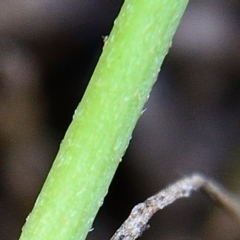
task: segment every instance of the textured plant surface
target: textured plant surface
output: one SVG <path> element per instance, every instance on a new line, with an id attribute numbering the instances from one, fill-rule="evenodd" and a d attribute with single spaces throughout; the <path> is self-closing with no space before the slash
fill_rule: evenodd
<path id="1" fill-rule="evenodd" d="M 134 207 L 130 215 L 122 225 L 111 239 L 112 240 L 134 240 L 141 236 L 145 230 L 149 228 L 148 222 L 155 213 L 178 199 L 183 198 L 189 197 L 193 191 L 200 190 L 207 194 L 211 198 L 223 209 L 232 215 L 239 224 L 240 222 L 240 203 L 236 196 L 233 196 L 215 183 L 211 180 L 199 174 L 193 174 L 192 176 L 186 177 L 180 180 L 163 190 L 149 198 L 144 202 L 139 204 Z"/>
<path id="2" fill-rule="evenodd" d="M 126 0 L 118 17 L 114 24 L 114 28 L 105 44 L 103 52 L 84 96 L 74 115 L 72 123 L 67 131 L 51 170 L 32 212 L 29 216 L 20 239 L 25 240 L 50 240 L 54 239 L 63 240 L 81 240 L 85 238 L 102 203 L 116 169 L 127 147 L 134 128 L 155 81 L 164 58 L 170 48 L 172 39 L 187 4 L 188 0 Z"/>

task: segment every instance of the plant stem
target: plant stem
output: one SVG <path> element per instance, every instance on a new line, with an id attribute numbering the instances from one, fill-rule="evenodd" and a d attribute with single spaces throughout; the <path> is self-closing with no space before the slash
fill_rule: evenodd
<path id="1" fill-rule="evenodd" d="M 174 34 L 188 2 L 187 0 L 126 0 L 116 21 L 113 29 L 104 47 L 103 51 L 85 94 L 73 117 L 73 121 L 68 129 L 47 179 L 31 213 L 27 219 L 20 240 L 84 240 L 101 205 L 105 196 L 116 169 L 129 143 L 134 128 L 155 81 L 164 58 L 168 51 Z"/>
<path id="2" fill-rule="evenodd" d="M 232 195 L 222 188 L 217 184 L 211 180 L 199 174 L 193 174 L 192 176 L 186 177 L 180 180 L 163 190 L 149 198 L 145 201 L 135 206 L 131 212 L 129 216 L 122 225 L 115 233 L 111 240 L 134 240 L 141 236 L 145 230 L 149 228 L 148 222 L 156 212 L 162 209 L 172 203 L 178 199 L 182 198 L 189 197 L 193 191 L 201 190 L 202 191 L 219 205 L 223 209 L 230 213 L 240 224 L 240 202 L 237 197 Z"/>

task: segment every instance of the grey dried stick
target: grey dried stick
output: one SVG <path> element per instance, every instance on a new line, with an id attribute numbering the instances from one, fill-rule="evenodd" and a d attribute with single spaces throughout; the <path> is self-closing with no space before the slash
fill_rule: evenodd
<path id="1" fill-rule="evenodd" d="M 232 196 L 212 181 L 203 176 L 199 174 L 193 174 L 192 176 L 183 178 L 170 186 L 149 198 L 144 202 L 139 204 L 134 207 L 130 215 L 122 225 L 115 233 L 111 240 L 133 240 L 141 236 L 144 231 L 149 227 L 148 222 L 151 218 L 157 211 L 162 209 L 166 206 L 172 203 L 177 199 L 185 197 L 189 197 L 192 192 L 197 190 L 201 190 L 204 192 L 215 201 L 223 208 L 229 212 L 234 215 L 240 224 L 240 203 Z"/>

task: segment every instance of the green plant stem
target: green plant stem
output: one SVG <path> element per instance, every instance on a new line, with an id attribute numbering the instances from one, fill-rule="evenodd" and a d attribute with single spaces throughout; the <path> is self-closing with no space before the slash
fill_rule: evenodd
<path id="1" fill-rule="evenodd" d="M 116 21 L 113 29 L 104 47 L 102 54 L 83 98 L 74 115 L 73 120 L 67 131 L 48 177 L 31 213 L 27 219 L 20 240 L 84 240 L 101 205 L 105 196 L 116 169 L 129 143 L 134 128 L 159 72 L 160 66 L 171 45 L 172 38 L 188 2 L 187 0 L 126 0 Z"/>

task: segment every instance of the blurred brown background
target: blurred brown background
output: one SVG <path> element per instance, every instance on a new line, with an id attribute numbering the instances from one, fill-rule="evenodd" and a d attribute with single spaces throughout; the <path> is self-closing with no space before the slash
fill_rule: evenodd
<path id="1" fill-rule="evenodd" d="M 201 0 L 191 0 L 174 40 L 172 47 L 146 106 L 147 110 L 140 119 L 125 157 L 119 168 L 111 186 L 107 197 L 93 225 L 94 229 L 87 239 L 108 239 L 128 215 L 133 206 L 175 180 L 193 172 L 202 172 L 220 182 L 236 193 L 240 190 L 240 13 L 240 2 L 236 0 Z M 0 240 L 17 240 L 26 217 L 32 207 L 54 158 L 60 142 L 71 120 L 75 108 L 80 100 L 101 52 L 103 44 L 102 37 L 108 34 L 123 2 L 119 0 L 104 1 L 92 0 L 63 0 L 53 1 L 1 0 L 0 5 Z M 172 240 L 187 239 L 240 239 L 240 231 L 233 219 L 215 207 L 213 203 L 200 193 L 196 193 L 189 199 L 180 200 L 157 214 L 150 223 L 152 227 L 140 238 L 149 240 L 162 239 Z"/>

